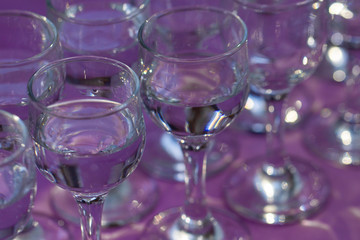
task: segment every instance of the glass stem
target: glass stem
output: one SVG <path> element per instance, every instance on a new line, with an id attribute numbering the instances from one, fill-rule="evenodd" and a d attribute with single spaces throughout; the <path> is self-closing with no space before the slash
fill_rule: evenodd
<path id="1" fill-rule="evenodd" d="M 345 99 L 344 104 L 340 110 L 342 113 L 343 120 L 349 124 L 353 124 L 359 126 L 360 122 L 360 101 L 353 101 L 360 96 L 360 60 L 351 55 L 349 66 L 348 75 L 346 80 Z M 350 55 L 353 51 L 349 51 Z M 358 132 L 359 127 L 356 127 Z"/>
<path id="2" fill-rule="evenodd" d="M 271 172 L 275 173 L 278 171 L 283 172 L 285 164 L 285 159 L 286 153 L 285 153 L 283 137 L 284 129 L 284 123 L 283 114 L 285 102 L 286 95 L 277 95 L 277 96 L 266 97 L 267 107 L 267 123 L 265 128 L 266 130 L 267 152 L 267 161 L 264 167 L 267 168 L 271 168 Z M 264 171 L 268 172 L 267 170 Z"/>
<path id="3" fill-rule="evenodd" d="M 185 164 L 185 177 L 186 199 L 181 218 L 179 222 L 180 229 L 194 235 L 203 235 L 208 234 L 213 231 L 213 226 L 210 220 L 210 214 L 205 202 L 206 194 L 205 186 L 206 180 L 206 166 L 209 143 L 191 144 L 184 141 L 180 141 L 180 144 L 183 151 Z"/>
<path id="4" fill-rule="evenodd" d="M 80 214 L 81 231 L 82 235 L 82 240 L 101 240 L 101 219 L 105 196 L 103 195 L 95 197 L 87 198 L 83 196 L 78 196 L 74 195 L 76 201 L 77 201 Z"/>

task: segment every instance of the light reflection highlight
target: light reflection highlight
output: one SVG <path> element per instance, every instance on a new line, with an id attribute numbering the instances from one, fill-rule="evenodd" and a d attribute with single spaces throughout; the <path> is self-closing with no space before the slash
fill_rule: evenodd
<path id="1" fill-rule="evenodd" d="M 345 10 L 346 6 L 342 3 L 338 2 L 335 2 L 331 4 L 329 8 L 329 13 L 335 15 L 340 15 L 344 8 Z"/>
<path id="2" fill-rule="evenodd" d="M 161 135 L 160 142 L 161 147 L 165 150 L 167 154 L 171 156 L 172 158 L 177 160 L 178 161 L 183 161 L 183 153 L 180 146 L 175 138 L 171 135 L 167 133 Z M 177 169 L 183 171 L 185 168 L 183 164 L 179 164 L 179 166 L 178 167 L 182 169 Z"/>
<path id="3" fill-rule="evenodd" d="M 248 98 L 246 103 L 244 107 L 244 108 L 248 110 L 252 110 L 255 106 L 255 104 L 252 98 Z"/>
<path id="4" fill-rule="evenodd" d="M 299 119 L 299 115 L 295 108 L 291 107 L 286 110 L 285 121 L 287 123 L 296 123 Z"/>
<path id="5" fill-rule="evenodd" d="M 353 162 L 351 155 L 347 152 L 345 152 L 342 157 L 341 156 L 340 162 L 345 165 L 351 165 Z"/>
<path id="6" fill-rule="evenodd" d="M 304 57 L 302 61 L 302 63 L 305 67 L 309 62 L 309 61 L 307 57 Z M 309 39 L 310 39 L 310 38 L 309 37 Z"/>
<path id="7" fill-rule="evenodd" d="M 266 223 L 268 224 L 281 223 L 285 223 L 285 217 L 282 215 L 278 215 L 271 213 L 267 213 L 263 215 L 263 217 Z"/>
<path id="8" fill-rule="evenodd" d="M 343 144 L 343 145 L 347 146 L 351 144 L 352 143 L 352 139 L 351 134 L 348 130 L 345 130 L 340 133 L 340 138 Z"/>
<path id="9" fill-rule="evenodd" d="M 350 19 L 354 18 L 354 13 L 349 9 L 348 8 L 346 4 L 338 2 L 335 2 L 331 4 L 329 8 L 329 13 L 331 14 L 340 16 L 344 18 L 345 19 Z"/>
<path id="10" fill-rule="evenodd" d="M 333 46 L 328 49 L 328 57 L 332 64 L 336 67 L 340 67 L 344 66 L 345 62 L 344 61 L 345 56 L 344 52 L 341 48 L 336 46 Z"/>
<path id="11" fill-rule="evenodd" d="M 342 82 L 346 79 L 346 75 L 345 71 L 341 70 L 337 70 L 333 72 L 333 76 L 332 76 L 335 81 L 338 82 Z"/>

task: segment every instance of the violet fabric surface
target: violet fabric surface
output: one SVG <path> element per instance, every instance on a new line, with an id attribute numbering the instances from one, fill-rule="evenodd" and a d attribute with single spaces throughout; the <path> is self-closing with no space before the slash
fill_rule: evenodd
<path id="1" fill-rule="evenodd" d="M 303 136 L 306 123 L 312 119 L 309 117 L 297 127 L 286 132 L 285 143 L 289 153 L 299 156 L 318 165 L 326 174 L 329 180 L 331 188 L 331 193 L 327 203 L 320 211 L 313 216 L 298 223 L 284 226 L 273 226 L 255 223 L 239 217 L 239 221 L 243 221 L 248 227 L 253 240 L 277 240 L 281 239 L 300 240 L 306 239 L 313 240 L 353 240 L 360 239 L 360 187 L 358 183 L 360 179 L 360 168 L 354 167 L 341 167 L 315 156 L 306 149 L 303 142 Z M 230 128 L 222 134 L 234 139 L 234 147 L 240 149 L 240 156 L 228 168 L 217 175 L 209 178 L 207 183 L 208 203 L 213 206 L 227 209 L 223 196 L 223 187 L 224 182 L 233 169 L 245 160 L 265 152 L 265 135 L 258 135 L 235 129 Z M 185 197 L 184 184 L 161 180 L 157 180 L 160 191 L 159 201 L 155 209 L 146 217 L 139 222 L 124 227 L 112 229 L 109 233 L 117 235 L 119 239 L 137 239 L 146 224 L 154 214 L 172 207 L 181 205 Z M 317 112 L 324 107 L 333 105 L 341 102 L 343 95 L 343 87 L 338 83 L 333 82 L 322 75 L 318 74 L 301 83 L 315 98 L 313 111 Z M 53 185 L 38 173 L 38 192 L 35 205 L 35 211 L 45 213 L 56 217 L 49 204 L 49 191 Z M 16 9 L 27 10 L 46 15 L 46 0 L 1 0 L 0 9 Z M 142 161 L 147 161 L 151 156 L 151 148 L 147 148 Z M 69 223 L 70 228 L 80 234 L 80 227 Z M 143 174 L 140 168 L 136 170 L 139 174 Z M 132 177 L 136 177 L 136 173 Z"/>

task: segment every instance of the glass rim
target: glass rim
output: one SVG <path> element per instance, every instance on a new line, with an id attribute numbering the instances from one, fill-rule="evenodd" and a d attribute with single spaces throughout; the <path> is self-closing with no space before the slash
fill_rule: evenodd
<path id="1" fill-rule="evenodd" d="M 104 20 L 95 20 L 97 21 L 91 20 L 86 20 L 69 17 L 61 11 L 57 10 L 52 3 L 52 0 L 46 0 L 47 6 L 49 10 L 53 12 L 56 16 L 69 22 L 81 25 L 98 26 L 114 24 L 124 22 L 135 17 L 136 16 L 145 11 L 146 8 L 149 4 L 150 0 L 142 0 L 142 4 L 139 5 L 131 14 L 127 15 L 124 17 L 112 18 Z"/>
<path id="2" fill-rule="evenodd" d="M 140 89 L 140 81 L 137 75 L 134 70 L 124 63 L 117 60 L 105 57 L 88 55 L 89 56 L 83 55 L 85 56 L 78 56 L 65 58 L 56 60 L 49 63 L 43 66 L 33 74 L 28 82 L 27 86 L 28 94 L 30 100 L 30 104 L 33 104 L 37 109 L 50 115 L 58 117 L 64 119 L 78 119 L 76 120 L 98 118 L 111 115 L 124 109 L 138 96 Z M 127 72 L 131 75 L 133 80 L 135 84 L 130 96 L 124 102 L 109 110 L 96 114 L 85 116 L 74 116 L 70 115 L 58 114 L 51 109 L 47 106 L 39 102 L 33 93 L 32 88 L 33 83 L 36 78 L 47 71 L 55 67 L 74 62 L 85 62 L 97 62 L 102 63 L 113 66 Z"/>
<path id="3" fill-rule="evenodd" d="M 52 38 L 48 47 L 44 49 L 40 52 L 32 56 L 22 59 L 13 61 L 1 62 L 0 64 L 0 68 L 5 67 L 10 67 L 22 65 L 29 63 L 34 62 L 40 59 L 51 51 L 58 45 L 59 45 L 59 38 L 57 30 L 54 24 L 47 18 L 46 17 L 33 12 L 20 10 L 0 10 L 0 16 L 20 16 L 35 19 L 41 22 L 51 34 Z"/>
<path id="4" fill-rule="evenodd" d="M 149 52 L 155 57 L 169 62 L 200 63 L 214 61 L 223 59 L 239 51 L 247 42 L 248 32 L 247 27 L 244 21 L 236 14 L 232 12 L 227 10 L 214 7 L 198 6 L 193 7 L 183 7 L 165 10 L 160 12 L 156 13 L 146 20 L 140 27 L 138 33 L 138 41 L 140 46 L 145 49 Z M 232 48 L 222 53 L 217 54 L 213 56 L 205 57 L 197 59 L 172 57 L 159 53 L 155 50 L 147 45 L 144 40 L 142 34 L 147 25 L 152 21 L 161 17 L 167 15 L 178 12 L 191 11 L 199 11 L 197 10 L 206 11 L 217 12 L 222 14 L 231 16 L 239 22 L 241 27 L 244 30 L 244 34 L 241 40 Z"/>
<path id="5" fill-rule="evenodd" d="M 6 165 L 10 163 L 23 153 L 29 145 L 29 137 L 28 130 L 23 121 L 16 115 L 0 109 L 0 115 L 7 119 L 16 124 L 17 129 L 19 129 L 21 134 L 22 140 L 19 148 L 17 149 L 8 156 L 3 159 L 1 159 L 0 163 L 0 167 Z"/>
<path id="6" fill-rule="evenodd" d="M 310 4 L 313 4 L 317 2 L 324 2 L 324 0 L 298 0 L 294 2 L 281 4 L 277 3 L 268 4 L 266 3 L 257 3 L 251 2 L 247 0 L 233 0 L 244 7 L 249 8 L 255 11 L 262 12 L 280 12 L 285 11 Z"/>

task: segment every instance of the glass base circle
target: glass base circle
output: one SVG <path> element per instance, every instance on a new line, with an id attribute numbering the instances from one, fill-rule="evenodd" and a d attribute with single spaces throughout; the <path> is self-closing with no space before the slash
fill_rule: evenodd
<path id="1" fill-rule="evenodd" d="M 158 202 L 159 194 L 157 183 L 138 171 L 136 169 L 131 176 L 110 192 L 105 201 L 102 218 L 102 226 L 105 227 L 122 226 L 139 221 L 142 218 L 152 211 Z M 76 224 L 80 224 L 79 219 L 78 207 L 71 193 L 55 186 L 50 193 L 50 198 L 51 206 L 58 216 L 66 220 Z"/>
<path id="2" fill-rule="evenodd" d="M 264 162 L 264 158 L 251 159 L 235 170 L 226 181 L 226 185 L 224 189 L 226 202 L 231 209 L 240 215 L 257 222 L 261 222 L 266 224 L 281 225 L 295 222 L 308 217 L 318 211 L 325 203 L 329 195 L 329 183 L 324 173 L 317 167 L 300 159 L 290 155 L 288 164 L 289 176 L 283 179 L 277 177 L 266 175 L 263 170 Z"/>
<path id="3" fill-rule="evenodd" d="M 152 127 L 148 127 L 147 141 L 145 151 L 140 166 L 146 173 L 155 178 L 163 180 L 168 180 L 180 182 L 183 182 L 185 177 L 185 167 L 181 148 L 176 139 L 170 134 Z M 240 146 L 238 135 L 232 133 L 228 130 L 225 131 L 216 136 L 213 147 L 209 153 L 207 161 L 207 177 L 211 177 L 222 171 L 232 162 L 239 157 L 239 147 L 234 148 L 233 146 Z"/>
<path id="4" fill-rule="evenodd" d="M 12 240 L 69 240 L 76 239 L 70 232 L 63 220 L 59 220 L 42 213 L 33 212 L 32 216 L 34 221 L 28 225 L 22 232 Z"/>
<path id="5" fill-rule="evenodd" d="M 138 240 L 142 233 L 142 228 L 141 224 L 138 224 L 134 223 L 136 224 L 131 224 L 125 227 L 101 228 L 101 235 L 100 239 L 103 240 Z M 80 226 L 76 225 L 73 225 L 69 228 L 71 228 L 72 234 L 75 236 L 74 240 L 80 240 L 82 239 Z M 51 239 L 54 240 L 58 240 L 56 239 Z"/>
<path id="6" fill-rule="evenodd" d="M 342 118 L 342 114 L 336 109 L 323 109 L 322 111 L 312 116 L 311 119 L 307 125 L 306 132 L 304 139 L 305 146 L 313 153 L 322 158 L 330 161 L 336 164 L 358 166 L 360 165 L 360 124 L 355 125 L 344 121 Z"/>
<path id="7" fill-rule="evenodd" d="M 222 209 L 213 208 L 209 208 L 212 215 L 212 219 L 211 220 L 214 225 L 214 233 L 206 236 L 192 235 L 178 229 L 176 224 L 182 213 L 181 208 L 172 208 L 156 215 L 151 222 L 149 222 L 142 234 L 143 237 L 139 240 L 180 240 L 184 239 L 193 240 L 249 240 L 250 238 L 249 231 L 241 222 L 237 217 L 226 211 Z"/>

